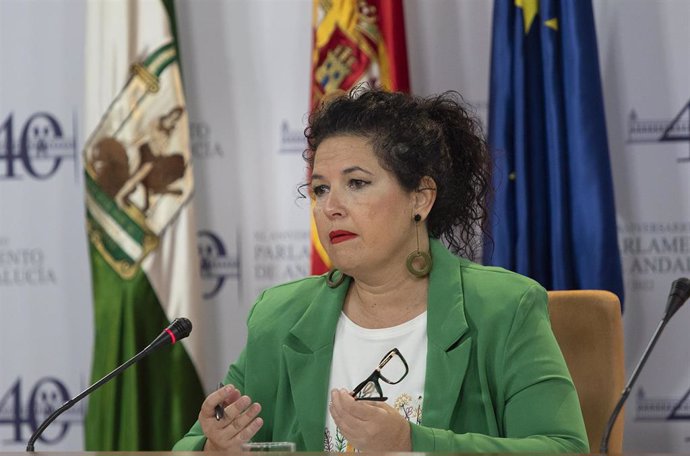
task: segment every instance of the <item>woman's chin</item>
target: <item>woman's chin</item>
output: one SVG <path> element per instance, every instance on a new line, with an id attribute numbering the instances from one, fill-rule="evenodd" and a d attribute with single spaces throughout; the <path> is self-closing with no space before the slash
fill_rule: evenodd
<path id="1" fill-rule="evenodd" d="M 353 268 L 353 267 L 346 264 L 338 263 L 333 262 L 333 264 L 332 268 L 338 270 L 344 274 L 348 275 L 349 276 L 353 276 L 353 274 L 356 274 L 356 269 L 358 268 Z"/>
<path id="2" fill-rule="evenodd" d="M 337 269 L 341 272 L 349 276 L 353 276 L 357 274 L 359 263 L 353 259 L 331 258 L 332 264 L 332 269 Z"/>

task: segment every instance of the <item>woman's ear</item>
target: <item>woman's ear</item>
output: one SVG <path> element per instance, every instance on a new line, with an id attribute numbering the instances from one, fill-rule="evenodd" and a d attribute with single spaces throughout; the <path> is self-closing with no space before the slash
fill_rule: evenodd
<path id="1" fill-rule="evenodd" d="M 436 198 L 437 187 L 434 179 L 429 176 L 424 176 L 421 180 L 418 188 L 415 192 L 414 199 L 414 213 L 420 215 L 424 221 L 425 220 L 432 208 Z"/>

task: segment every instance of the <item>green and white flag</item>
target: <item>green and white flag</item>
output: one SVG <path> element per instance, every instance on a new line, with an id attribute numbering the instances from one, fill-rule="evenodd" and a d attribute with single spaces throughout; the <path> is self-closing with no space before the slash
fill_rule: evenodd
<path id="1" fill-rule="evenodd" d="M 192 206 L 193 180 L 190 158 L 188 116 L 184 98 L 176 45 L 168 14 L 173 18 L 172 3 L 153 0 L 135 2 L 91 0 L 87 5 L 86 106 L 87 122 L 97 123 L 84 147 L 87 218 L 94 302 L 95 340 L 91 380 L 97 380 L 141 350 L 176 317 L 187 317 L 195 324 L 190 338 L 170 348 L 163 348 L 130 368 L 90 397 L 85 422 L 85 449 L 95 451 L 168 450 L 189 428 L 195 419 L 204 396 L 200 376 L 200 306 L 199 265 L 196 248 L 196 231 Z"/>

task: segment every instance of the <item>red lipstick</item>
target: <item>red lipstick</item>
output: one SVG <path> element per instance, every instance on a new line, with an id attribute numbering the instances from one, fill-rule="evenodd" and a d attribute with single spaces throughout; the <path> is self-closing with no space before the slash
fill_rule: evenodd
<path id="1" fill-rule="evenodd" d="M 335 244 L 349 240 L 355 238 L 356 234 L 348 231 L 342 230 L 337 230 L 329 232 L 329 237 L 331 244 Z"/>

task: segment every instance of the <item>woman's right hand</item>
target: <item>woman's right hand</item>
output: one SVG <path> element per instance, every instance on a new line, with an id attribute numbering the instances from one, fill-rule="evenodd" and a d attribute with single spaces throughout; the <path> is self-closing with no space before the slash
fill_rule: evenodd
<path id="1" fill-rule="evenodd" d="M 244 396 L 232 385 L 226 385 L 208 396 L 203 403 L 198 419 L 207 440 L 203 449 L 210 451 L 240 450 L 242 444 L 249 441 L 263 425 L 263 419 L 257 416 L 261 410 L 260 403 L 252 403 L 251 398 Z M 220 420 L 216 419 L 215 407 L 220 404 L 224 409 L 224 415 Z"/>

